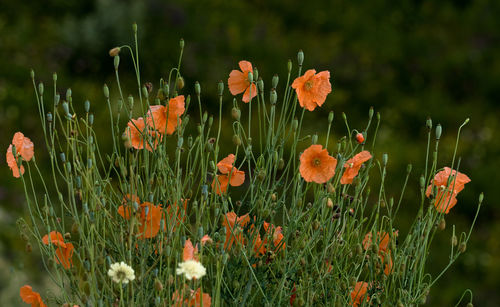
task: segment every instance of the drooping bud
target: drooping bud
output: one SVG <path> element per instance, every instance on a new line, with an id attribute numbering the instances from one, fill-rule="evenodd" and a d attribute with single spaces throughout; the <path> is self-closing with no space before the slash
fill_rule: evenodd
<path id="1" fill-rule="evenodd" d="M 115 57 L 118 56 L 119 52 L 120 54 L 121 49 L 120 47 L 116 47 L 114 48 L 113 48 L 109 50 L 109 54 L 111 57 Z"/>
<path id="2" fill-rule="evenodd" d="M 241 112 L 240 110 L 235 107 L 232 108 L 232 113 L 231 113 L 234 120 L 238 121 L 240 120 Z"/>
<path id="3" fill-rule="evenodd" d="M 234 145 L 239 146 L 240 146 L 242 142 L 241 143 L 241 139 L 238 135 L 234 134 L 236 135 L 233 135 L 232 142 L 233 140 Z"/>
<path id="4" fill-rule="evenodd" d="M 372 107 L 370 107 L 369 112 L 369 119 L 371 120 L 373 116 L 374 112 L 374 108 Z"/>
<path id="5" fill-rule="evenodd" d="M 356 140 L 358 143 L 359 144 L 363 144 L 365 140 L 364 135 L 361 133 L 357 133 L 356 136 Z"/>
<path id="6" fill-rule="evenodd" d="M 185 84 L 185 82 L 182 76 L 179 76 L 177 79 L 177 89 L 180 90 L 184 88 Z"/>

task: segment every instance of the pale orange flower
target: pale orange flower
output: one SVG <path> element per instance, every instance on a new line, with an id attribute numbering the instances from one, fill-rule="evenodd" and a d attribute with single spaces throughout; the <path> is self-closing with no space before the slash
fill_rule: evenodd
<path id="1" fill-rule="evenodd" d="M 280 226 L 277 227 L 272 224 L 265 222 L 264 222 L 263 226 L 266 233 L 268 235 L 272 238 L 272 242 L 273 250 L 276 252 L 286 247 L 286 245 L 284 241 L 284 236 L 282 233 L 282 227 Z M 267 237 L 265 240 L 267 244 Z"/>
<path id="2" fill-rule="evenodd" d="M 172 135 L 175 130 L 178 124 L 182 123 L 180 117 L 185 111 L 185 98 L 182 94 L 176 97 L 169 100 L 167 106 L 159 105 L 155 105 L 151 106 L 148 115 L 147 119 L 149 127 L 153 127 L 162 134 Z"/>
<path id="3" fill-rule="evenodd" d="M 239 217 L 233 212 L 227 212 L 222 219 L 222 224 L 226 229 L 226 239 L 224 245 L 224 249 L 230 250 L 234 242 L 236 241 L 235 245 L 236 244 L 245 244 L 244 240 L 243 231 L 242 227 L 246 226 L 250 221 L 248 214 L 242 215 L 244 216 Z"/>
<path id="4" fill-rule="evenodd" d="M 226 192 L 228 184 L 232 186 L 239 186 L 243 184 L 245 179 L 245 175 L 244 171 L 239 170 L 233 166 L 235 159 L 234 154 L 230 154 L 225 158 L 218 163 L 217 166 L 222 175 L 217 175 L 212 183 L 212 189 L 219 195 Z"/>
<path id="5" fill-rule="evenodd" d="M 174 307 L 211 307 L 211 296 L 207 293 L 202 293 L 201 288 L 199 288 L 195 291 L 191 290 L 187 286 L 179 293 L 178 289 L 173 293 L 172 298 L 173 303 L 174 301 Z M 186 294 L 187 291 L 189 291 L 189 294 Z"/>
<path id="6" fill-rule="evenodd" d="M 353 291 L 351 293 L 352 306 L 357 307 L 361 304 L 365 297 L 366 297 L 366 301 L 369 301 L 370 297 L 367 295 L 368 287 L 368 283 L 366 282 L 357 282 L 355 286 Z"/>
<path id="7" fill-rule="evenodd" d="M 382 263 L 384 263 L 385 257 L 389 257 L 388 263 L 384 267 L 384 274 L 387 275 L 392 271 L 392 265 L 393 265 L 391 253 L 389 249 L 390 237 L 388 233 L 384 232 L 377 232 L 377 236 L 378 248 L 378 255 L 381 259 Z M 365 250 L 367 250 L 371 247 L 372 243 L 372 232 L 366 234 L 363 240 L 362 244 Z M 393 234 L 394 237 L 398 235 L 398 231 L 395 231 Z"/>
<path id="8" fill-rule="evenodd" d="M 236 70 L 232 70 L 229 77 L 228 82 L 228 86 L 230 91 L 232 95 L 236 95 L 244 92 L 242 100 L 247 103 L 250 101 L 250 91 L 252 98 L 256 97 L 257 93 L 257 89 L 255 84 L 253 83 L 250 85 L 248 78 L 248 74 L 250 71 L 253 75 L 253 69 L 251 63 L 247 61 L 240 61 L 239 64 L 241 71 Z"/>
<path id="9" fill-rule="evenodd" d="M 452 208 L 456 205 L 457 201 L 456 197 L 458 193 L 464 189 L 465 184 L 471 181 L 469 177 L 462 173 L 455 171 L 448 167 L 443 168 L 445 169 L 436 174 L 431 185 L 428 186 L 426 190 L 426 196 L 430 197 L 432 193 L 432 187 L 433 185 L 437 187 L 437 195 L 435 195 L 435 201 L 434 205 L 438 211 L 447 214 L 451 208 Z"/>
<path id="10" fill-rule="evenodd" d="M 362 151 L 354 156 L 354 157 L 348 160 L 344 165 L 345 169 L 340 181 L 341 184 L 351 184 L 353 181 L 354 177 L 356 177 L 363 163 L 367 161 L 372 158 L 372 155 L 367 151 Z"/>
<path id="11" fill-rule="evenodd" d="M 311 69 L 306 71 L 304 75 L 295 79 L 292 86 L 296 91 L 300 106 L 305 108 L 310 111 L 313 111 L 317 106 L 321 106 L 325 101 L 327 96 L 331 91 L 331 85 L 329 80 L 330 76 L 330 71 L 323 71 L 316 74 L 316 70 Z"/>
<path id="12" fill-rule="evenodd" d="M 301 175 L 305 181 L 309 182 L 313 182 L 321 184 L 326 182 L 334 176 L 337 163 L 337 160 L 333 157 L 329 156 L 327 149 L 323 149 L 321 145 L 312 145 L 302 153 L 300 157 L 300 163 L 299 170 Z"/>
<path id="13" fill-rule="evenodd" d="M 63 238 L 62 234 L 56 231 L 52 231 L 49 235 L 46 235 L 42 238 L 42 242 L 46 245 L 53 244 L 56 246 L 56 254 L 55 258 L 56 262 L 62 265 L 65 269 L 69 269 L 73 266 L 72 260 L 72 256 L 74 251 L 74 247 L 72 243 L 68 243 L 64 242 L 64 238 Z M 50 235 L 50 243 L 49 241 L 49 237 Z"/>
<path id="14" fill-rule="evenodd" d="M 43 302 L 41 297 L 39 293 L 32 290 L 32 287 L 28 285 L 24 285 L 24 286 L 20 288 L 20 296 L 25 303 L 29 304 L 33 307 L 46 307 L 46 306 Z"/>
<path id="15" fill-rule="evenodd" d="M 200 239 L 202 245 L 209 243 L 212 243 L 213 242 L 212 238 L 208 235 L 204 235 L 201 239 L 201 241 Z"/>
<path id="16" fill-rule="evenodd" d="M 143 149 L 145 144 L 147 150 L 151 151 L 156 148 L 158 144 L 161 137 L 156 131 L 152 131 L 151 127 L 146 127 L 145 121 L 141 116 L 137 119 L 132 119 L 128 122 L 127 127 L 124 134 L 127 139 L 127 145 L 136 149 Z"/>
<path id="17" fill-rule="evenodd" d="M 190 239 L 188 238 L 185 242 L 184 248 L 183 251 L 183 261 L 192 260 L 200 261 L 199 260 L 198 253 L 198 249 L 197 247 L 193 247 L 193 245 Z"/>
<path id="18" fill-rule="evenodd" d="M 19 178 L 23 174 L 25 170 L 23 164 L 18 168 L 17 161 L 18 156 L 21 156 L 24 161 L 30 161 L 34 154 L 34 145 L 32 141 L 28 138 L 24 136 L 21 132 L 16 132 L 12 140 L 12 144 L 8 148 L 6 154 L 6 161 L 13 174 L 14 177 Z M 16 155 L 15 157 L 12 151 L 14 145 L 16 149 Z"/>

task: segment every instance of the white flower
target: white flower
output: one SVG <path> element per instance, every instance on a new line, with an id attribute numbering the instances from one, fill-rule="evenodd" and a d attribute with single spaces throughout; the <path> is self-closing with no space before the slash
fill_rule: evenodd
<path id="1" fill-rule="evenodd" d="M 179 266 L 176 271 L 177 275 L 185 274 L 186 279 L 190 280 L 194 278 L 199 279 L 206 275 L 206 270 L 204 266 L 199 262 L 195 260 L 187 260 L 187 261 L 179 263 Z"/>
<path id="2" fill-rule="evenodd" d="M 108 271 L 108 276 L 111 277 L 114 282 L 127 284 L 129 281 L 133 281 L 135 278 L 134 270 L 128 265 L 122 261 L 123 262 L 112 264 L 109 270 Z"/>

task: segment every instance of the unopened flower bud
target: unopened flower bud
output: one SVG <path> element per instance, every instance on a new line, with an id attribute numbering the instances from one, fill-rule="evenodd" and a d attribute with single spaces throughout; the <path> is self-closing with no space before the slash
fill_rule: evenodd
<path id="1" fill-rule="evenodd" d="M 224 84 L 222 80 L 221 79 L 218 83 L 218 95 L 221 96 L 223 95 L 224 88 Z"/>
<path id="2" fill-rule="evenodd" d="M 333 208 L 333 202 L 331 198 L 327 198 L 326 205 L 328 208 Z"/>
<path id="3" fill-rule="evenodd" d="M 181 38 L 179 42 L 179 45 L 181 49 L 183 49 L 185 45 L 185 42 L 183 38 Z"/>
<path id="4" fill-rule="evenodd" d="M 327 189 L 328 193 L 333 194 L 335 192 L 335 188 L 334 188 L 333 184 L 329 183 L 327 185 Z"/>
<path id="5" fill-rule="evenodd" d="M 298 65 L 301 66 L 302 66 L 304 59 L 304 54 L 302 50 L 299 50 L 298 54 L 297 55 Z"/>
<path id="6" fill-rule="evenodd" d="M 258 92 L 260 93 L 264 92 L 264 83 L 262 79 L 263 78 L 258 78 L 257 85 Z"/>
<path id="7" fill-rule="evenodd" d="M 241 143 L 241 139 L 238 135 L 234 134 L 236 135 L 233 135 L 232 142 L 233 140 L 234 145 L 239 146 L 240 146 L 242 142 Z"/>
<path id="8" fill-rule="evenodd" d="M 484 198 L 484 194 L 482 191 L 479 196 L 479 204 L 482 204 Z"/>
<path id="9" fill-rule="evenodd" d="M 257 175 L 257 178 L 259 181 L 263 181 L 264 180 L 266 176 L 266 172 L 264 170 L 260 170 Z"/>
<path id="10" fill-rule="evenodd" d="M 252 72 L 248 72 L 247 79 L 250 84 L 253 83 L 254 77 L 253 79 L 253 74 Z M 251 87 L 250 88 L 251 90 Z"/>
<path id="11" fill-rule="evenodd" d="M 195 94 L 198 96 L 200 96 L 201 92 L 201 87 L 199 82 L 197 80 L 195 83 L 194 89 L 195 87 Z"/>
<path id="12" fill-rule="evenodd" d="M 66 162 L 66 158 L 65 153 L 60 153 L 60 159 L 62 163 L 65 163 Z"/>
<path id="13" fill-rule="evenodd" d="M 163 285 L 159 279 L 155 279 L 154 286 L 155 290 L 158 291 L 162 291 L 163 289 Z"/>
<path id="14" fill-rule="evenodd" d="M 234 120 L 238 121 L 240 120 L 241 112 L 240 110 L 235 107 L 233 107 L 231 113 Z"/>
<path id="15" fill-rule="evenodd" d="M 142 94 L 147 100 L 149 96 L 149 94 L 148 88 L 145 84 L 142 88 Z"/>
<path id="16" fill-rule="evenodd" d="M 365 140 L 364 135 L 361 133 L 357 133 L 356 136 L 356 140 L 358 143 L 359 144 L 363 144 Z"/>
<path id="17" fill-rule="evenodd" d="M 43 96 L 44 90 L 44 85 L 41 81 L 38 86 L 39 91 L 39 95 L 42 96 Z"/>
<path id="18" fill-rule="evenodd" d="M 59 105 L 60 99 L 60 94 L 58 93 L 56 93 L 54 97 L 54 105 L 57 106 Z"/>
<path id="19" fill-rule="evenodd" d="M 271 194 L 271 200 L 274 202 L 276 202 L 277 198 L 277 194 L 276 193 L 272 193 L 274 194 Z"/>
<path id="20" fill-rule="evenodd" d="M 332 111 L 330 111 L 328 117 L 328 121 L 330 125 L 333 121 L 334 117 L 334 112 Z"/>
<path id="21" fill-rule="evenodd" d="M 466 242 L 462 242 L 462 244 L 461 242 L 458 248 L 458 250 L 460 253 L 464 253 L 466 250 L 467 246 Z"/>
<path id="22" fill-rule="evenodd" d="M 107 98 L 109 98 L 109 89 L 107 85 L 105 84 L 104 83 L 103 90 L 104 96 Z"/>
<path id="23" fill-rule="evenodd" d="M 412 164 L 408 164 L 407 167 L 407 172 L 408 174 L 411 173 L 412 169 Z"/>
<path id="24" fill-rule="evenodd" d="M 211 127 L 213 123 L 213 116 L 211 115 L 208 120 L 208 127 Z"/>
<path id="25" fill-rule="evenodd" d="M 35 73 L 33 69 L 30 70 L 30 75 L 31 79 L 34 79 L 35 75 Z"/>
<path id="26" fill-rule="evenodd" d="M 46 118 L 48 122 L 52 122 L 53 121 L 53 117 L 51 112 L 48 112 L 46 116 Z"/>
<path id="27" fill-rule="evenodd" d="M 446 222 L 444 218 L 442 219 L 441 220 L 438 225 L 438 227 L 440 230 L 444 230 L 446 227 Z"/>
<path id="28" fill-rule="evenodd" d="M 273 89 L 275 88 L 271 89 L 270 94 L 270 101 L 271 105 L 275 105 L 277 101 L 277 94 L 275 89 Z"/>
<path id="29" fill-rule="evenodd" d="M 428 130 L 431 130 L 432 128 L 432 119 L 430 118 L 429 117 L 426 121 L 426 126 Z"/>
<path id="30" fill-rule="evenodd" d="M 117 54 L 115 57 L 114 55 L 114 66 L 115 70 L 118 70 L 120 62 L 120 58 Z"/>
<path id="31" fill-rule="evenodd" d="M 276 74 L 275 74 L 272 79 L 272 88 L 276 89 L 279 81 L 279 76 Z"/>
<path id="32" fill-rule="evenodd" d="M 121 49 L 120 47 L 116 47 L 114 48 L 113 48 L 109 50 L 109 54 L 111 57 L 115 57 L 119 55 L 117 54 L 119 54 Z"/>
<path id="33" fill-rule="evenodd" d="M 287 67 L 288 73 L 291 73 L 292 67 L 292 62 L 290 58 L 287 63 Z"/>
<path id="34" fill-rule="evenodd" d="M 420 176 L 420 181 L 419 179 L 420 183 L 420 188 L 423 189 L 425 188 L 425 178 L 422 174 L 422 176 Z"/>
<path id="35" fill-rule="evenodd" d="M 185 84 L 184 78 L 181 76 L 180 75 L 177 79 L 177 89 L 180 90 L 184 88 Z"/>
<path id="36" fill-rule="evenodd" d="M 88 113 L 90 109 L 90 103 L 87 99 L 84 103 L 84 108 L 86 113 Z"/>
<path id="37" fill-rule="evenodd" d="M 386 153 L 385 152 L 382 156 L 382 160 L 383 166 L 386 166 L 388 161 L 388 154 Z"/>
<path id="38" fill-rule="evenodd" d="M 277 168 L 278 170 L 282 170 L 284 168 L 285 162 L 284 164 L 284 159 L 280 158 L 278 161 Z"/>
<path id="39" fill-rule="evenodd" d="M 456 236 L 457 235 L 453 235 L 451 239 L 451 243 L 454 247 L 455 246 L 458 244 L 458 240 Z"/>
<path id="40" fill-rule="evenodd" d="M 93 125 L 94 120 L 94 116 L 93 114 L 89 114 L 88 120 L 89 124 L 89 125 Z"/>
<path id="41" fill-rule="evenodd" d="M 312 144 L 316 144 L 318 140 L 318 135 L 316 134 L 314 134 L 311 139 L 312 143 Z"/>
<path id="42" fill-rule="evenodd" d="M 293 131 L 296 131 L 298 127 L 298 120 L 296 119 L 295 118 L 292 122 L 292 127 Z"/>
<path id="43" fill-rule="evenodd" d="M 436 140 L 439 140 L 441 136 L 442 132 L 442 128 L 440 124 L 439 123 L 436 127 Z"/>

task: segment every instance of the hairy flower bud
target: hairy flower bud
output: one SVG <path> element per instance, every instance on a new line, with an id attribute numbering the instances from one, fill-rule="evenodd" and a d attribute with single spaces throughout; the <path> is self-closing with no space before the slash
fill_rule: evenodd
<path id="1" fill-rule="evenodd" d="M 119 52 L 120 54 L 121 49 L 120 47 L 116 47 L 114 48 L 113 48 L 109 50 L 109 54 L 111 57 L 115 57 L 118 56 Z"/>

